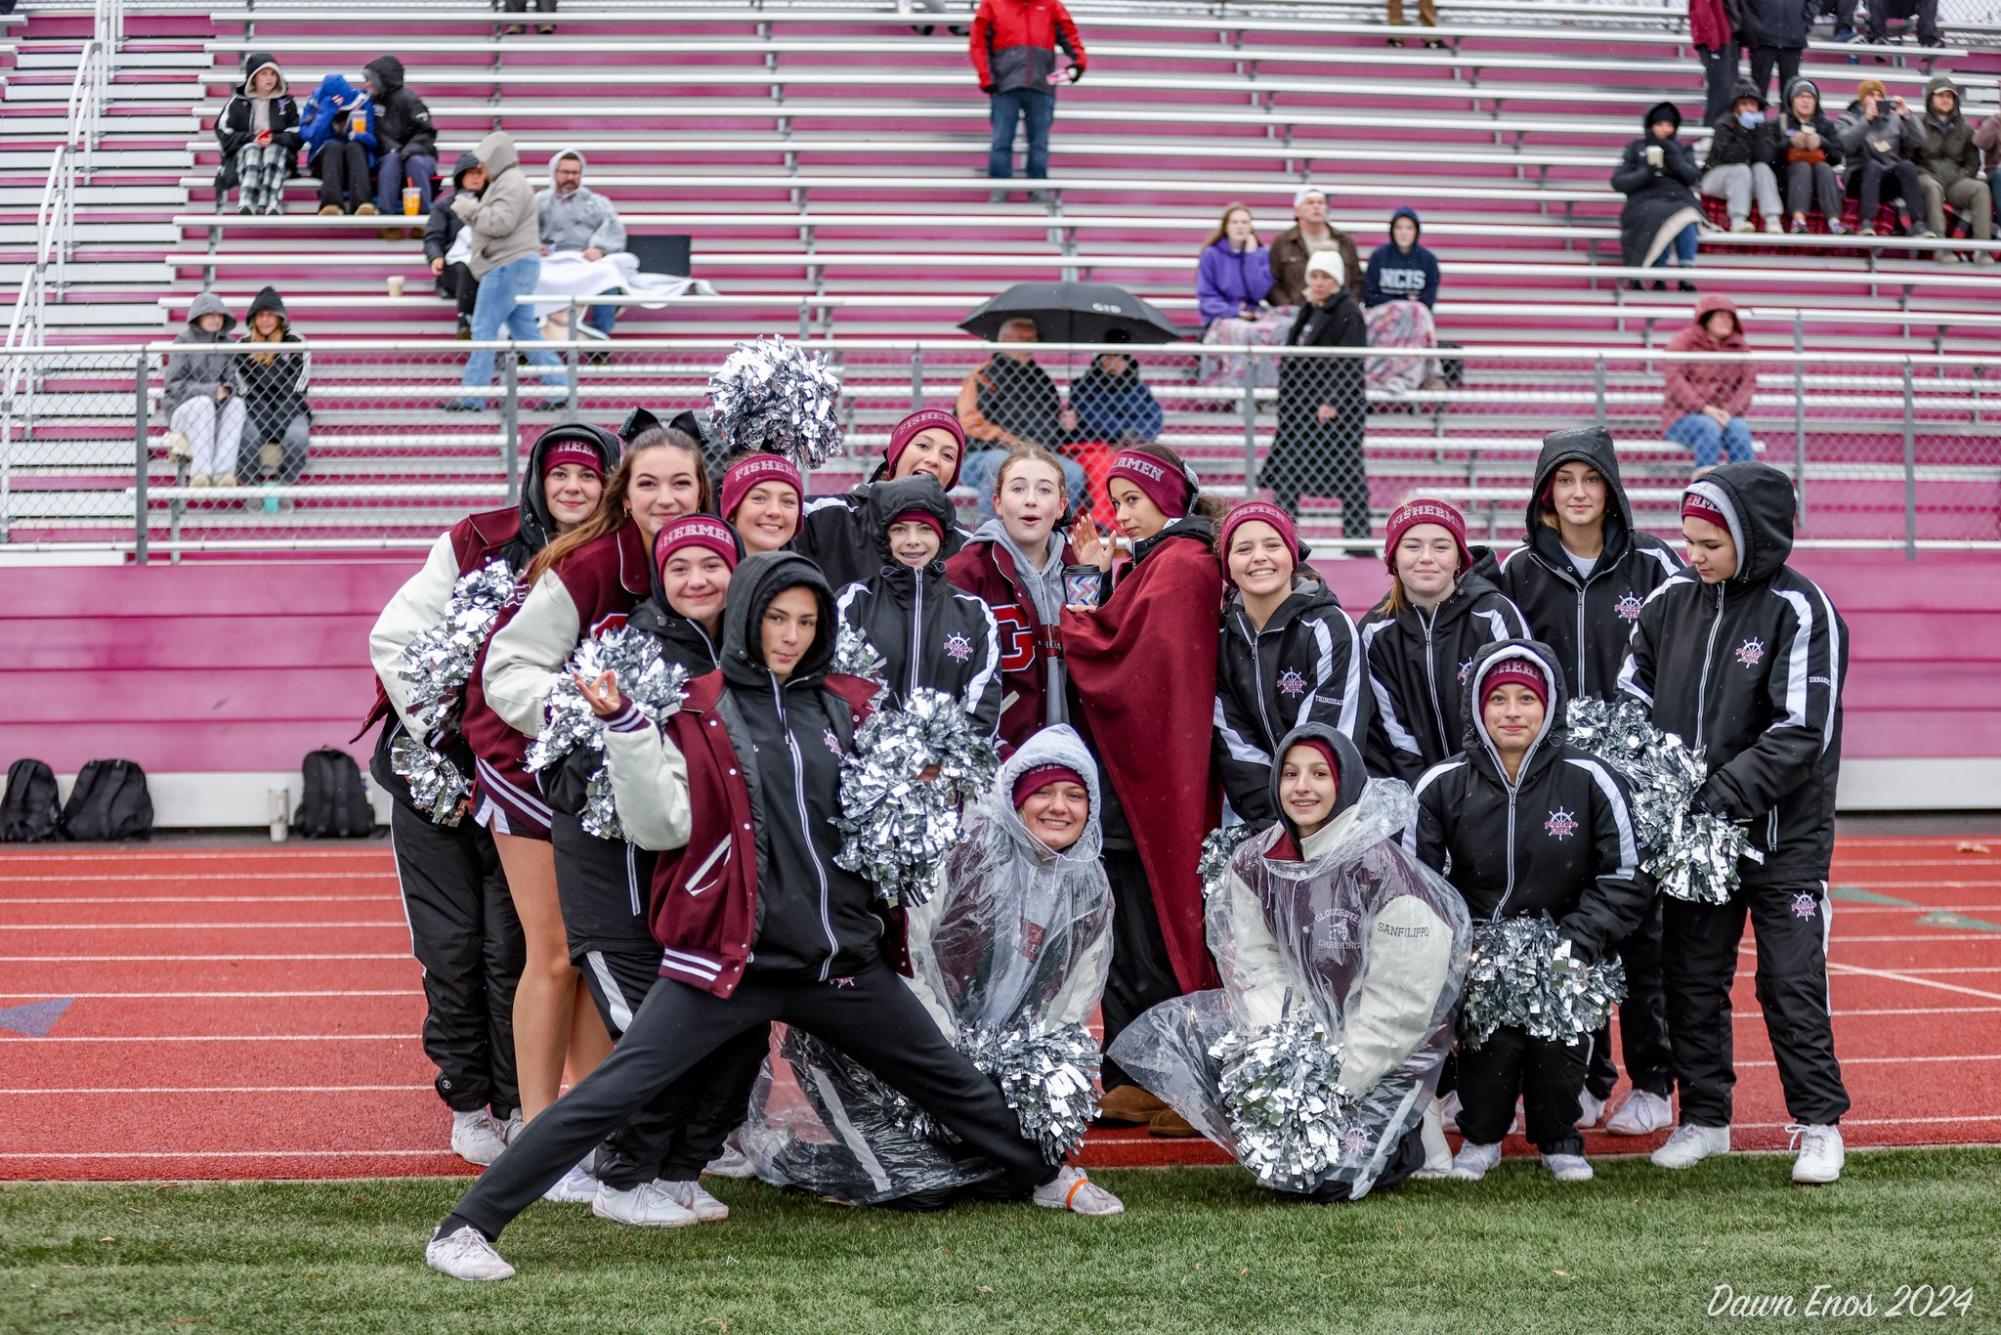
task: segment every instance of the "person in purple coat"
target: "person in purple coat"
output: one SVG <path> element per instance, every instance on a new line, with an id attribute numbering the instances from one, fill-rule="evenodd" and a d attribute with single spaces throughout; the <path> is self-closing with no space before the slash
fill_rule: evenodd
<path id="1" fill-rule="evenodd" d="M 1271 345 L 1282 343 L 1286 325 L 1266 302 L 1273 281 L 1269 251 L 1258 241 L 1250 209 L 1239 202 L 1228 205 L 1217 228 L 1200 253 L 1196 286 L 1198 311 L 1204 323 L 1203 342 L 1212 344 Z M 1260 385 L 1276 384 L 1276 363 L 1270 359 L 1231 357 L 1205 359 L 1203 383 L 1242 388 L 1248 377 Z"/>

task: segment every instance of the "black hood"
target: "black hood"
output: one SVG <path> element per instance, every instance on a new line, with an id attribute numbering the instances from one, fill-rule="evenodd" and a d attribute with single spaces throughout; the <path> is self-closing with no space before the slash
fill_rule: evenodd
<path id="1" fill-rule="evenodd" d="M 1561 544 L 1556 530 L 1543 523 L 1544 501 L 1556 470 L 1567 463 L 1582 462 L 1601 474 L 1608 488 L 1608 504 L 1605 520 L 1605 557 L 1615 562 L 1633 528 L 1631 508 L 1620 475 L 1615 443 L 1609 431 L 1601 426 L 1559 429 L 1544 436 L 1526 516 L 1526 544 L 1549 559 L 1559 554 L 1549 543 Z"/>
<path id="2" fill-rule="evenodd" d="M 1282 775 L 1285 755 L 1294 746 L 1309 739 L 1323 741 L 1332 748 L 1338 770 L 1337 797 L 1328 818 L 1332 819 L 1354 806 L 1361 798 L 1367 779 L 1364 760 L 1353 742 L 1331 725 L 1309 721 L 1295 728 L 1282 739 L 1273 754 L 1269 792 L 1272 809 L 1296 841 L 1301 838 L 1298 828 L 1285 813 L 1282 797 Z"/>
<path id="3" fill-rule="evenodd" d="M 738 565 L 733 575 L 725 610 L 720 649 L 724 679 L 733 687 L 765 688 L 772 680 L 762 655 L 761 622 L 763 614 L 775 597 L 788 589 L 804 586 L 812 590 L 819 605 L 819 623 L 814 641 L 787 682 L 788 686 L 807 682 L 824 675 L 834 655 L 838 617 L 831 589 L 817 564 L 793 552 L 779 551 L 754 554 Z"/>
<path id="4" fill-rule="evenodd" d="M 464 189 L 463 177 L 470 171 L 480 166 L 477 154 L 469 150 L 460 155 L 452 173 L 452 181 L 455 189 Z"/>
<path id="5" fill-rule="evenodd" d="M 1485 730 L 1481 702 L 1484 696 L 1483 683 L 1490 669 L 1505 659 L 1531 659 L 1539 665 L 1547 681 L 1549 693 L 1542 733 L 1532 743 L 1529 755 L 1530 765 L 1553 755 L 1564 734 L 1567 699 L 1566 679 L 1553 650 L 1547 644 L 1532 640 L 1512 639 L 1489 644 L 1476 653 L 1461 696 L 1466 721 L 1462 745 L 1470 758 L 1484 758 L 1498 769 L 1497 754 Z M 1518 780 L 1529 772 L 1526 765 Z"/>
<path id="6" fill-rule="evenodd" d="M 380 90 L 381 97 L 386 100 L 401 88 L 404 82 L 404 68 L 399 59 L 392 55 L 384 55 L 364 65 L 365 75 L 374 76 L 372 80 Z"/>
<path id="7" fill-rule="evenodd" d="M 1651 124 L 1663 119 L 1672 121 L 1678 134 L 1682 121 L 1681 113 L 1672 102 L 1664 101 L 1655 104 L 1647 110 L 1643 118 L 1642 127 L 1642 136 L 1651 139 Z"/>
<path id="8" fill-rule="evenodd" d="M 289 317 L 281 296 L 274 286 L 266 286 L 259 291 L 249 307 L 246 316 L 245 325 L 253 323 L 257 314 L 265 310 L 275 311 L 285 323 L 289 326 Z"/>
<path id="9" fill-rule="evenodd" d="M 540 551 L 555 534 L 555 526 L 541 482 L 543 461 L 549 448 L 564 441 L 579 441 L 593 448 L 600 457 L 604 478 L 609 481 L 622 453 L 618 440 L 602 428 L 589 423 L 571 422 L 549 428 L 536 441 L 525 464 L 520 502 L 520 540 L 529 557 Z"/>
<path id="10" fill-rule="evenodd" d="M 887 567 L 895 567 L 899 565 L 890 548 L 887 530 L 896 516 L 906 511 L 915 510 L 938 518 L 945 536 L 952 533 L 957 517 L 954 507 L 936 478 L 928 474 L 915 474 L 906 478 L 875 483 L 869 489 L 865 507 L 866 521 L 876 540 L 877 549 Z M 944 539 L 941 535 L 940 561 L 945 553 Z"/>
<path id="11" fill-rule="evenodd" d="M 1734 117 L 1736 103 L 1747 98 L 1754 100 L 1760 110 L 1766 109 L 1767 103 L 1759 87 L 1749 79 L 1740 77 L 1736 82 L 1731 99 L 1731 113 Z"/>
<path id="12" fill-rule="evenodd" d="M 1792 549 L 1797 496 L 1786 474 L 1764 463 L 1744 462 L 1717 466 L 1687 488 L 1723 512 L 1738 555 L 1738 569 L 1726 583 L 1744 587 L 1767 580 L 1783 567 Z"/>
<path id="13" fill-rule="evenodd" d="M 258 71 L 267 66 L 279 71 L 278 85 L 271 96 L 278 97 L 286 95 L 287 84 L 282 67 L 272 54 L 260 51 L 250 53 L 245 57 L 242 67 L 243 76 L 237 90 L 244 96 L 251 95 L 251 82 Z"/>

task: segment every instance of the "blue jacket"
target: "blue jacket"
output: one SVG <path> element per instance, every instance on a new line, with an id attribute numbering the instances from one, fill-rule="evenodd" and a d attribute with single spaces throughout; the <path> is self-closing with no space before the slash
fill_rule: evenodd
<path id="1" fill-rule="evenodd" d="M 1273 283 L 1269 253 L 1262 245 L 1245 252 L 1234 251 L 1226 236 L 1209 245 L 1201 254 L 1196 285 L 1199 312 L 1205 325 L 1217 319 L 1238 318 L 1246 305 L 1256 307 L 1264 301 Z"/>
<path id="2" fill-rule="evenodd" d="M 1378 247 L 1371 256 L 1367 266 L 1364 289 L 1365 304 L 1372 307 L 1392 301 L 1414 299 L 1430 307 L 1435 303 L 1440 283 L 1439 269 L 1434 254 L 1415 239 L 1411 250 L 1405 253 L 1393 242 Z M 1409 217 L 1413 222 L 1421 239 L 1421 221 L 1415 210 L 1405 207 L 1397 209 L 1391 219 L 1392 229 L 1397 218 Z"/>
<path id="3" fill-rule="evenodd" d="M 376 109 L 365 90 L 355 90 L 339 73 L 330 73 L 323 78 L 317 91 L 308 101 L 301 114 L 301 135 L 307 150 L 308 165 L 315 162 L 326 144 L 336 138 L 351 139 L 363 147 L 369 168 L 377 166 Z M 361 133 L 349 135 L 346 131 L 356 112 L 362 112 L 365 126 Z"/>
<path id="4" fill-rule="evenodd" d="M 1138 374 L 1137 362 L 1129 356 L 1126 374 L 1114 377 L 1102 369 L 1104 354 L 1095 359 L 1092 368 L 1072 386 L 1069 399 L 1078 419 L 1077 438 L 1113 444 L 1146 443 L 1156 439 L 1163 424 L 1163 411 Z"/>

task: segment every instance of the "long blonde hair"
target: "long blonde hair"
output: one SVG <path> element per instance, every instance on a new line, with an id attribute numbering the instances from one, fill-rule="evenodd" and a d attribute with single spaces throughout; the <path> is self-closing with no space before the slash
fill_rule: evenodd
<path id="1" fill-rule="evenodd" d="M 683 450 L 693 463 L 698 482 L 698 510 L 713 511 L 711 483 L 697 442 L 684 433 L 667 427 L 656 427 L 641 434 L 630 444 L 605 486 L 598 509 L 577 527 L 552 539 L 530 562 L 524 582 L 531 587 L 558 562 L 590 542 L 609 534 L 630 519 L 628 499 L 635 459 L 659 447 Z"/>
<path id="2" fill-rule="evenodd" d="M 268 307 L 249 318 L 245 341 L 258 343 L 283 342 L 289 331 L 289 322 L 283 313 Z M 267 336 L 259 333 L 257 316 L 272 313 L 277 321 L 273 333 Z M 275 360 L 276 352 L 250 353 L 252 360 L 259 364 L 268 366 Z"/>

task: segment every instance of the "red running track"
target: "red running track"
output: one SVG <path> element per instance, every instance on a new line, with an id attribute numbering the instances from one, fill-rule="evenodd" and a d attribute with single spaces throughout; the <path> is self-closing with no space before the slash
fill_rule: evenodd
<path id="1" fill-rule="evenodd" d="M 470 1173 L 445 1147 L 447 1121 L 418 1042 L 422 1001 L 387 847 L 76 848 L 0 852 L 0 1180 L 327 1178 Z M 1851 1146 L 2001 1143 L 2001 844 L 1946 837 L 1860 836 L 1840 840 L 1833 875 L 1831 986 L 1839 1056 L 1856 1106 L 1843 1126 Z M 1737 1146 L 1782 1148 L 1787 1120 L 1753 992 L 1748 938 L 1737 988 Z M 1091 1165 L 1223 1162 L 1209 1143 L 1095 1132 L 1084 1154 Z M 1648 1151 L 1664 1136 L 1630 1139 L 1591 1135 L 1591 1153 Z"/>

